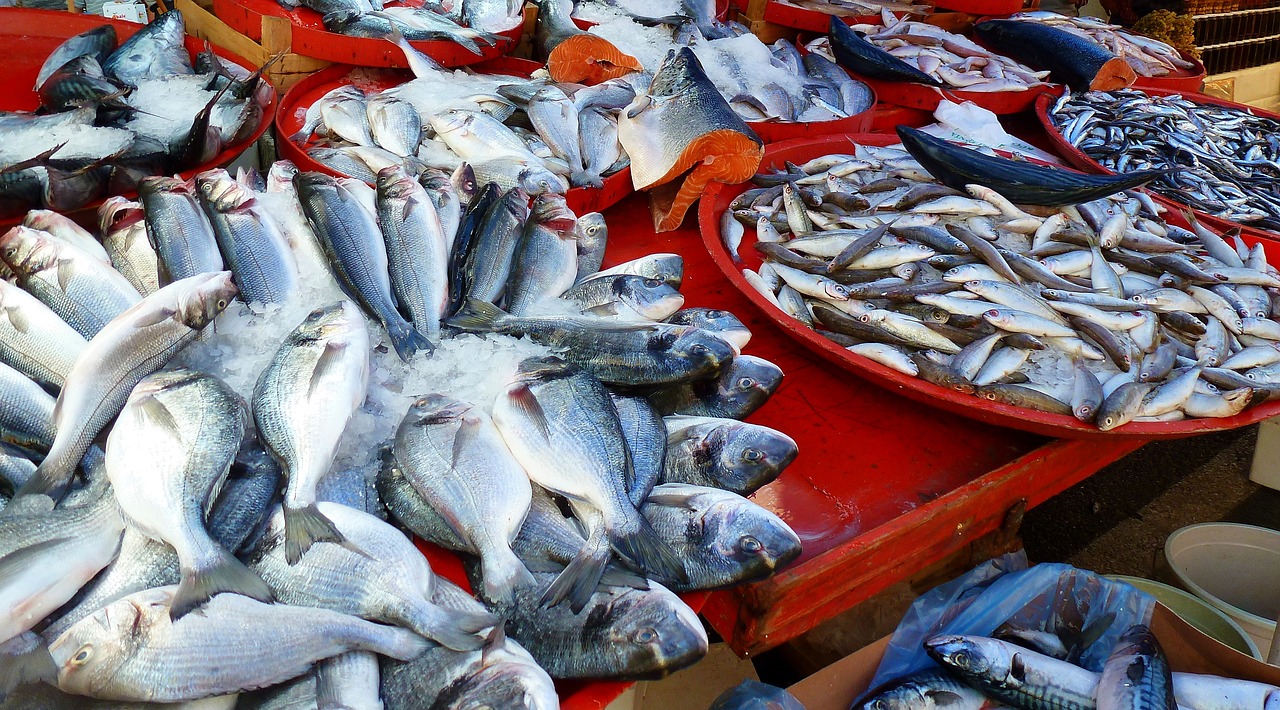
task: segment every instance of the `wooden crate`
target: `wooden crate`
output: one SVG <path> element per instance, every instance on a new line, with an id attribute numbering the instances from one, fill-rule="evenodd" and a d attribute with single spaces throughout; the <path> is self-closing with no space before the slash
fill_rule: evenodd
<path id="1" fill-rule="evenodd" d="M 779 39 L 794 41 L 799 33 L 797 29 L 769 22 L 764 19 L 765 11 L 769 0 L 746 0 L 745 8 L 738 11 L 737 20 L 744 25 L 765 44 L 771 44 Z M 733 8 L 731 4 L 730 14 L 732 15 Z"/>
<path id="2" fill-rule="evenodd" d="M 292 24 L 287 18 L 266 16 L 262 17 L 262 42 L 258 43 L 232 29 L 210 11 L 192 0 L 175 0 L 174 6 L 183 13 L 188 34 L 208 41 L 242 57 L 251 63 L 260 66 L 276 55 L 283 52 L 284 56 L 267 69 L 265 75 L 277 90 L 283 92 L 311 74 L 333 64 L 327 61 L 306 57 L 289 52 L 292 45 Z"/>

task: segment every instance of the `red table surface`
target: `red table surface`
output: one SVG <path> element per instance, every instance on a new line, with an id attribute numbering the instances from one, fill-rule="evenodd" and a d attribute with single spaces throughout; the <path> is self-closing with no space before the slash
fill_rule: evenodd
<path id="1" fill-rule="evenodd" d="M 608 264 L 655 252 L 676 252 L 685 258 L 684 294 L 688 305 L 729 309 L 745 322 L 754 335 L 744 352 L 771 360 L 782 368 L 786 376 L 776 395 L 749 420 L 784 431 L 800 444 L 800 457 L 773 483 L 755 494 L 754 500 L 777 513 L 803 539 L 804 551 L 796 563 L 766 582 L 712 594 L 701 613 L 739 655 L 755 654 L 798 636 L 897 582 L 908 578 L 1000 526 L 1008 510 L 1021 500 L 1033 507 L 1142 445 L 1142 440 L 1064 441 L 987 425 L 919 404 L 853 376 L 819 358 L 776 327 L 720 274 L 703 246 L 693 216 L 679 230 L 653 235 L 646 197 L 635 194 L 606 212 L 610 231 Z"/>

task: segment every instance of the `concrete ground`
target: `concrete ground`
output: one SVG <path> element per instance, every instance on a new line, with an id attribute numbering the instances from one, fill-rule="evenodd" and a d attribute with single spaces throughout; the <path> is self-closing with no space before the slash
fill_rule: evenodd
<path id="1" fill-rule="evenodd" d="M 1193 438 L 1152 443 L 1027 513 L 1021 535 L 1031 561 L 1059 561 L 1108 574 L 1125 574 L 1159 579 L 1165 576 L 1162 554 L 1165 538 L 1176 529 L 1189 524 L 1216 521 L 1240 522 L 1280 529 L 1280 494 L 1248 480 L 1257 427 Z"/>

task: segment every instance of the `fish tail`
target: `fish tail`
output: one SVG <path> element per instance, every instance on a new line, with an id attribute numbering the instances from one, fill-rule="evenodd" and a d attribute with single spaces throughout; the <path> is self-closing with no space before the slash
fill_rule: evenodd
<path id="1" fill-rule="evenodd" d="M 435 345 L 406 321 L 402 320 L 398 323 L 388 325 L 388 334 L 398 355 L 402 360 L 408 362 L 418 351 L 425 351 L 429 354 L 435 351 Z"/>
<path id="2" fill-rule="evenodd" d="M 573 173 L 570 177 L 571 184 L 575 186 L 583 186 L 595 188 L 603 188 L 603 178 L 597 173 L 585 169 L 582 171 Z"/>
<path id="3" fill-rule="evenodd" d="M 57 667 L 43 638 L 34 632 L 26 632 L 4 643 L 0 643 L 0 700 L 20 685 L 42 681 L 55 685 L 57 674 Z"/>
<path id="4" fill-rule="evenodd" d="M 23 485 L 14 493 L 14 499 L 24 496 L 33 495 L 44 495 L 52 499 L 55 504 L 61 501 L 66 494 L 71 482 L 74 471 L 61 472 L 56 470 L 54 465 L 47 466 L 42 462 Z"/>
<path id="5" fill-rule="evenodd" d="M 501 319 L 505 317 L 506 313 L 493 304 L 473 298 L 468 298 L 460 310 L 446 321 L 447 325 L 463 330 L 487 332 L 499 331 Z"/>
<path id="6" fill-rule="evenodd" d="M 216 548 L 212 564 L 203 569 L 184 569 L 170 609 L 170 618 L 175 621 L 202 606 L 219 593 L 235 593 L 267 603 L 272 602 L 274 598 L 272 592 L 263 580 L 237 559 L 221 548 Z"/>
<path id="7" fill-rule="evenodd" d="M 411 628 L 419 634 L 448 648 L 458 651 L 468 651 L 480 648 L 484 645 L 484 638 L 478 634 L 494 627 L 497 618 L 486 612 L 471 612 L 448 609 L 427 602 L 426 606 L 415 611 L 410 620 Z"/>
<path id="8" fill-rule="evenodd" d="M 534 584 L 535 580 L 524 564 L 514 553 L 505 554 L 494 551 L 481 557 L 484 598 L 503 607 L 514 604 L 515 590 L 520 587 Z"/>
<path id="9" fill-rule="evenodd" d="M 341 544 L 345 543 L 346 539 L 333 523 L 319 511 L 315 503 L 300 508 L 284 507 L 285 535 L 285 549 L 286 559 L 289 565 L 295 565 L 316 542 L 331 542 Z"/>
<path id="10" fill-rule="evenodd" d="M 587 604 L 599 585 L 609 559 L 609 549 L 607 545 L 593 545 L 589 542 L 557 577 L 548 588 L 539 603 L 550 608 L 567 600 L 575 614 L 580 612 Z M 600 533 L 593 531 L 593 539 Z"/>
<path id="11" fill-rule="evenodd" d="M 366 641 L 366 650 L 390 657 L 400 661 L 409 661 L 415 659 L 428 649 L 435 646 L 431 641 L 412 631 L 396 626 L 386 626 L 369 622 L 362 622 L 370 626 L 371 638 Z"/>
<path id="12" fill-rule="evenodd" d="M 661 581 L 683 585 L 688 584 L 688 577 L 680 556 L 666 541 L 662 539 L 645 518 L 636 513 L 639 524 L 635 530 L 624 532 L 615 532 L 613 547 L 622 556 L 650 574 L 659 576 Z"/>

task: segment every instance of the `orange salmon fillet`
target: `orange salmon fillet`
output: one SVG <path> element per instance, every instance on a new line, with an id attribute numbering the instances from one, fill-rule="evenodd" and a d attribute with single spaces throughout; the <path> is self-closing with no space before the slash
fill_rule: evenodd
<path id="1" fill-rule="evenodd" d="M 547 67 L 552 79 L 557 82 L 578 83 L 592 85 L 629 74 L 636 71 L 642 71 L 643 67 L 637 59 L 623 52 L 602 37 L 584 33 L 566 39 L 553 49 L 548 58 Z"/>

